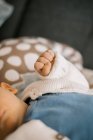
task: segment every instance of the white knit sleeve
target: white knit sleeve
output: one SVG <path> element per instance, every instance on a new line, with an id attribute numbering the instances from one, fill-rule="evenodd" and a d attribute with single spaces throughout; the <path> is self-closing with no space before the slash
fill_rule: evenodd
<path id="1" fill-rule="evenodd" d="M 55 58 L 53 66 L 51 70 L 51 71 L 48 76 L 42 76 L 37 72 L 39 77 L 41 78 L 39 79 L 58 79 L 63 78 L 65 77 L 66 79 L 71 81 L 72 82 L 78 83 L 79 84 L 83 86 L 88 89 L 89 89 L 89 85 L 86 79 L 82 73 L 70 62 L 64 58 L 61 54 L 57 53 L 55 53 Z"/>
<path id="2" fill-rule="evenodd" d="M 26 100 L 29 97 L 34 100 L 40 96 L 44 95 L 43 94 L 51 92 L 52 93 L 60 92 L 62 93 L 63 91 L 68 92 L 66 91 L 70 92 L 72 92 L 70 91 L 75 92 L 75 91 L 81 93 L 87 93 L 86 91 L 90 90 L 89 89 L 89 85 L 87 81 L 81 72 L 71 63 L 62 56 L 61 55 L 57 53 L 55 59 L 52 69 L 48 76 L 41 76 L 37 71 L 37 73 L 42 80 L 37 81 L 28 85 L 26 89 L 24 90 L 22 100 Z"/>
<path id="3" fill-rule="evenodd" d="M 40 75 L 36 70 L 36 72 L 40 78 L 41 79 L 48 79 L 61 78 L 65 76 L 65 74 L 66 76 L 69 70 L 69 64 L 67 60 L 62 56 L 58 53 L 56 53 L 55 56 L 55 58 L 53 66 L 51 70 L 51 71 L 48 76 L 44 76 Z"/>

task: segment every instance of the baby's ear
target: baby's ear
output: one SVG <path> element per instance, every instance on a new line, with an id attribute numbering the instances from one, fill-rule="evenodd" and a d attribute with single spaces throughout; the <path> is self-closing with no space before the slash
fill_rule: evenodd
<path id="1" fill-rule="evenodd" d="M 14 94 L 15 94 L 19 91 L 15 88 L 14 88 L 10 85 L 4 82 L 2 82 L 0 83 L 0 87 L 1 87 L 7 90 L 8 90 Z"/>

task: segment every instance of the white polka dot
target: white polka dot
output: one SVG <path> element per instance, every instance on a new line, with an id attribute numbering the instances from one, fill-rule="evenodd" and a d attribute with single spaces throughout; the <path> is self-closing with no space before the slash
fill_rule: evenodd
<path id="1" fill-rule="evenodd" d="M 72 55 L 74 56 L 70 57 L 70 61 L 75 62 L 79 61 L 79 59 L 76 55 Z"/>
<path id="2" fill-rule="evenodd" d="M 16 39 L 12 40 L 14 39 L 10 40 L 5 40 L 4 43 L 6 45 L 13 45 L 19 42 L 17 41 L 19 40 L 14 40 Z"/>
<path id="3" fill-rule="evenodd" d="M 75 54 L 80 61 L 83 61 L 82 55 L 79 53 L 81 52 L 75 51 L 76 53 Z"/>
<path id="4" fill-rule="evenodd" d="M 63 55 L 67 57 L 68 56 L 72 55 L 74 51 L 72 48 L 66 47 L 63 52 Z"/>
<path id="5" fill-rule="evenodd" d="M 1 49 L 0 50 L 0 56 L 8 55 L 12 50 L 12 48 L 10 47 L 6 47 Z"/>
<path id="6" fill-rule="evenodd" d="M 24 60 L 26 65 L 29 70 L 34 70 L 34 64 L 37 59 L 38 59 L 38 55 L 33 53 L 29 53 L 24 56 Z"/>
<path id="7" fill-rule="evenodd" d="M 16 47 L 18 50 L 25 51 L 30 49 L 31 45 L 26 43 L 21 43 L 16 46 Z"/>
<path id="8" fill-rule="evenodd" d="M 73 54 L 71 58 L 70 56 L 70 61 L 75 62 L 77 62 L 81 64 L 83 63 L 82 56 L 80 55 L 81 54 L 76 51 L 74 51 L 74 56 Z"/>
<path id="9" fill-rule="evenodd" d="M 33 44 L 37 43 L 37 39 L 31 38 L 26 38 L 22 40 L 27 43 Z"/>
<path id="10" fill-rule="evenodd" d="M 3 60 L 0 60 L 0 70 L 3 68 L 4 64 Z"/>
<path id="11" fill-rule="evenodd" d="M 64 48 L 62 44 L 58 43 L 54 43 L 53 45 L 53 49 L 55 52 L 62 53 L 63 49 Z"/>
<path id="12" fill-rule="evenodd" d="M 12 65 L 16 66 L 20 66 L 21 65 L 21 61 L 20 57 L 16 56 L 10 56 L 9 58 L 8 56 L 7 62 Z"/>
<path id="13" fill-rule="evenodd" d="M 38 37 L 40 38 L 37 38 L 38 41 L 45 44 L 48 43 L 48 40 L 44 38 Z"/>
<path id="14" fill-rule="evenodd" d="M 5 77 L 6 79 L 13 82 L 18 80 L 19 78 L 19 73 L 16 71 L 12 69 L 11 69 L 7 71 L 6 70 Z"/>
<path id="15" fill-rule="evenodd" d="M 40 44 L 36 44 L 35 47 L 37 51 L 42 52 L 46 51 L 48 48 L 47 46 Z"/>

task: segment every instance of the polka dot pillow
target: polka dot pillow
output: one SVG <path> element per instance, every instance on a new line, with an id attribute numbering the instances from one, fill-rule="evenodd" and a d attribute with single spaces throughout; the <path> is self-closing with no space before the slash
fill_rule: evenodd
<path id="1" fill-rule="evenodd" d="M 34 64 L 40 54 L 46 50 L 50 48 L 60 53 L 66 58 L 70 61 L 80 69 L 82 69 L 82 57 L 79 52 L 68 46 L 64 44 L 59 43 L 42 38 L 38 37 L 39 38 L 33 38 L 23 37 L 23 38 L 3 40 L 0 44 L 0 82 L 4 81 L 20 89 L 26 88 L 25 87 L 26 85 L 35 80 L 37 80 L 37 77 L 35 76 L 34 69 Z"/>

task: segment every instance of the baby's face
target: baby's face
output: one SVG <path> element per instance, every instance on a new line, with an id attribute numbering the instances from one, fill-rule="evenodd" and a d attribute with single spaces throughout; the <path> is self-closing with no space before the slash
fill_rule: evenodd
<path id="1" fill-rule="evenodd" d="M 16 96 L 11 93 L 13 92 L 8 91 L 8 90 L 1 87 L 0 88 L 0 140 L 2 140 L 4 136 L 5 136 L 11 132 L 19 125 L 20 115 L 21 111 L 20 113 L 20 101 Z"/>

